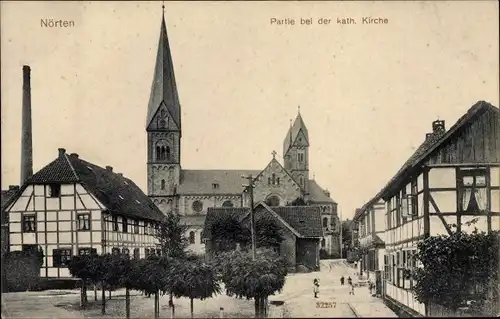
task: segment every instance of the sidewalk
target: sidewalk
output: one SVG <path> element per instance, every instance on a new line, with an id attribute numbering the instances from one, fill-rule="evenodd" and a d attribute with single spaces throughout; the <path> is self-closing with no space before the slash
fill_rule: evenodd
<path id="1" fill-rule="evenodd" d="M 355 295 L 349 297 L 353 298 L 347 302 L 351 305 L 351 306 L 357 317 L 383 317 L 396 318 L 398 317 L 391 309 L 386 306 L 381 298 L 373 297 L 369 294 L 369 289 L 365 287 L 355 288 Z"/>

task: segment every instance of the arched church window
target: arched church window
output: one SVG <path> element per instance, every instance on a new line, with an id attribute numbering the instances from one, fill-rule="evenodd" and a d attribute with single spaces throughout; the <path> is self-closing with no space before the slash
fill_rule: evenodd
<path id="1" fill-rule="evenodd" d="M 157 160 L 160 160 L 161 156 L 161 148 L 160 146 L 156 146 L 156 153 L 155 155 L 157 156 L 155 156 Z"/>
<path id="2" fill-rule="evenodd" d="M 279 197 L 275 195 L 270 195 L 266 200 L 266 204 L 269 206 L 280 206 L 280 199 Z"/>
<path id="3" fill-rule="evenodd" d="M 189 240 L 190 244 L 194 244 L 195 242 L 195 235 L 194 231 L 191 231 L 189 234 Z"/>
<path id="4" fill-rule="evenodd" d="M 328 224 L 328 219 L 329 218 L 325 217 L 323 219 L 323 228 L 327 228 Z"/>
<path id="5" fill-rule="evenodd" d="M 166 146 L 166 160 L 170 160 L 171 156 L 171 151 L 169 146 Z"/>
<path id="6" fill-rule="evenodd" d="M 156 147 L 156 160 L 163 161 L 167 159 L 167 153 L 170 153 L 170 149 L 165 140 L 161 140 L 157 142 Z M 168 148 L 168 152 L 167 150 Z"/>
<path id="7" fill-rule="evenodd" d="M 272 175 L 272 184 L 275 185 L 276 181 L 276 177 L 274 172 Z"/>
<path id="8" fill-rule="evenodd" d="M 272 184 L 271 183 L 271 177 L 268 177 L 268 185 Z"/>
<path id="9" fill-rule="evenodd" d="M 232 207 L 234 206 L 232 202 L 233 201 L 228 200 L 226 201 L 224 201 L 222 205 L 222 207 Z"/>
<path id="10" fill-rule="evenodd" d="M 303 179 L 301 175 L 299 178 L 299 183 L 302 187 L 303 185 Z"/>
<path id="11" fill-rule="evenodd" d="M 165 181 L 163 178 L 161 181 L 161 190 L 165 190 Z"/>
<path id="12" fill-rule="evenodd" d="M 280 179 L 278 176 L 276 179 L 276 184 L 279 185 L 280 185 Z"/>
<path id="13" fill-rule="evenodd" d="M 325 239 L 323 238 L 321 241 L 321 247 L 324 248 L 326 243 Z"/>

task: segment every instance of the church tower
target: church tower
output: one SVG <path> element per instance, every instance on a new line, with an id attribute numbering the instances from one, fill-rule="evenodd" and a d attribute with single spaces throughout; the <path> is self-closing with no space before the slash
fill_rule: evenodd
<path id="1" fill-rule="evenodd" d="M 162 18 L 158 48 L 148 108 L 146 127 L 147 137 L 147 165 L 148 183 L 147 190 L 148 194 L 161 210 L 165 213 L 174 207 L 176 189 L 180 182 L 181 167 L 180 162 L 181 142 L 181 110 L 175 78 L 172 58 L 166 28 L 165 18 L 163 13 Z"/>
<path id="2" fill-rule="evenodd" d="M 299 108 L 299 112 L 293 124 L 289 130 L 284 141 L 284 147 L 283 151 L 284 161 L 284 167 L 300 185 L 304 191 L 304 195 L 308 194 L 309 166 L 309 138 L 307 129 L 300 113 L 300 106 Z"/>

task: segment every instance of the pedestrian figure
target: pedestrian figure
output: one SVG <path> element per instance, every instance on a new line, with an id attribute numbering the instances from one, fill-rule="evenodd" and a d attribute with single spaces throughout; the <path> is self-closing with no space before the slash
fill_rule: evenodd
<path id="1" fill-rule="evenodd" d="M 313 288 L 314 294 L 314 298 L 318 298 L 319 288 L 319 282 L 317 278 L 316 277 L 313 281 Z"/>
<path id="2" fill-rule="evenodd" d="M 341 285 L 345 285 L 344 284 L 345 279 L 343 275 L 340 279 Z"/>
<path id="3" fill-rule="evenodd" d="M 372 295 L 374 287 L 374 283 L 371 281 L 370 280 L 369 287 L 370 295 Z"/>
<path id="4" fill-rule="evenodd" d="M 352 280 L 350 276 L 349 275 L 348 280 L 349 290 L 350 288 L 349 294 L 352 295 L 350 294 L 354 295 L 354 288 Z"/>

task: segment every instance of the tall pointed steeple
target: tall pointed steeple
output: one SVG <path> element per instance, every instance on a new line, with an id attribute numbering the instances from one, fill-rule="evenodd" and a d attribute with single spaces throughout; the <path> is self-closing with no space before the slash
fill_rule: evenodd
<path id="1" fill-rule="evenodd" d="M 163 104 L 166 106 L 167 110 L 177 129 L 180 130 L 181 126 L 181 114 L 180 105 L 175 77 L 172 56 L 166 27 L 164 11 L 162 17 L 159 41 L 151 90 L 148 108 L 146 128 L 149 128 L 155 116 Z"/>
<path id="2" fill-rule="evenodd" d="M 156 203 L 160 203 L 159 208 L 165 213 L 177 207 L 176 189 L 181 179 L 181 112 L 173 64 L 167 32 L 164 12 L 163 11 L 153 79 L 147 115 L 146 131 L 148 143 L 147 156 L 147 167 L 148 195 Z"/>
<path id="3" fill-rule="evenodd" d="M 294 179 L 302 188 L 306 195 L 308 191 L 309 169 L 309 158 L 308 154 L 309 148 L 309 140 L 308 131 L 300 113 L 300 105 L 298 108 L 298 113 L 293 124 L 288 131 L 283 146 L 284 162 L 284 166 L 291 174 Z"/>

